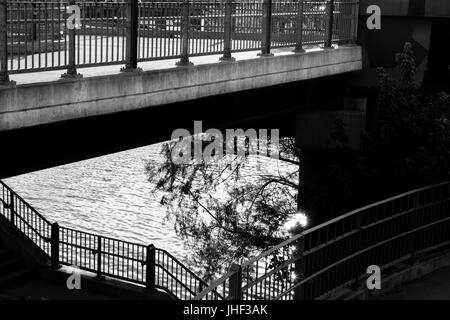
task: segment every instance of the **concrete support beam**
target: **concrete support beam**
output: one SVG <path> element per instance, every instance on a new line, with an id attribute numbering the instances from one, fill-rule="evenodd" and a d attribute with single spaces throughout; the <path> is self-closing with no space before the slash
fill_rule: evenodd
<path id="1" fill-rule="evenodd" d="M 344 46 L 334 50 L 319 50 L 301 54 L 292 53 L 270 57 L 258 58 L 227 63 L 219 63 L 200 65 L 187 68 L 177 68 L 136 73 L 128 73 L 80 79 L 72 79 L 32 84 L 18 85 L 13 88 L 0 88 L 0 131 L 10 130 L 61 121 L 133 110 L 172 103 L 247 90 L 361 70 L 362 66 L 362 55 L 360 46 Z"/>
<path id="2" fill-rule="evenodd" d="M 362 145 L 362 139 L 366 126 L 366 99 L 346 99 L 342 110 L 321 110 L 299 111 L 296 116 L 296 146 L 301 149 L 300 158 L 300 177 L 299 200 L 299 209 L 307 214 L 311 227 L 343 213 L 335 206 L 323 203 L 324 196 L 323 192 L 328 193 L 331 188 L 340 184 L 336 181 L 332 181 L 334 176 L 329 171 L 334 163 L 352 161 L 352 153 L 342 153 L 332 135 L 336 130 L 336 121 L 340 120 L 344 126 L 344 133 L 348 140 L 346 147 L 356 152 L 360 150 Z M 329 202 L 334 199 L 328 194 Z M 336 195 L 341 190 L 336 190 Z"/>
<path id="3" fill-rule="evenodd" d="M 343 122 L 345 134 L 348 138 L 348 147 L 352 150 L 358 151 L 361 147 L 361 136 L 364 132 L 366 127 L 366 99 L 346 99 L 344 102 L 345 106 L 343 110 L 317 110 L 305 111 L 297 113 L 296 122 L 296 140 L 298 147 L 303 149 L 330 150 L 337 148 L 338 146 L 332 138 L 332 135 L 336 128 L 336 121 Z"/>

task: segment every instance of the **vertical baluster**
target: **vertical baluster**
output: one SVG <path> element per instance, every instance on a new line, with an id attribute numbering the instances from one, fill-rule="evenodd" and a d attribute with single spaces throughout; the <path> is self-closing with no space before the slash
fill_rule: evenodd
<path id="1" fill-rule="evenodd" d="M 7 23 L 7 0 L 0 0 L 0 85 L 11 84 L 8 73 L 8 53 L 7 32 L 7 28 L 8 30 Z"/>
<path id="2" fill-rule="evenodd" d="M 334 0 L 330 0 L 327 4 L 327 10 L 325 20 L 326 21 L 325 26 L 326 26 L 324 34 L 325 34 L 325 41 L 324 48 L 327 49 L 333 49 L 332 44 L 333 33 L 334 23 Z"/>
<path id="3" fill-rule="evenodd" d="M 409 230 L 412 230 L 417 227 L 417 219 L 419 208 L 419 192 L 418 192 L 414 194 L 413 199 L 413 207 L 414 211 L 409 214 Z M 414 255 L 416 248 L 416 233 L 414 232 L 410 234 L 408 241 L 408 252 L 411 256 L 411 262 L 415 261 L 414 260 Z"/>
<path id="4" fill-rule="evenodd" d="M 102 257 L 102 238 L 101 236 L 97 236 L 97 251 L 96 249 L 97 257 L 97 274 L 96 279 L 99 280 L 103 280 L 104 278 L 102 274 L 102 262 L 103 264 Z"/>
<path id="5" fill-rule="evenodd" d="M 141 69 L 137 69 L 138 51 L 138 37 L 139 15 L 139 5 L 138 0 L 128 0 L 126 14 L 127 18 L 126 19 L 127 23 L 126 24 L 126 67 L 121 69 L 122 72 L 139 71 Z"/>
<path id="6" fill-rule="evenodd" d="M 146 253 L 146 287 L 147 291 L 154 291 L 155 289 L 155 267 L 156 263 L 155 258 L 155 248 L 153 244 L 151 244 L 147 246 Z"/>
<path id="7" fill-rule="evenodd" d="M 355 235 L 353 252 L 355 253 L 359 251 L 361 248 L 361 244 L 362 222 L 362 212 L 358 212 L 355 217 L 356 221 L 356 228 L 357 232 Z M 358 255 L 357 257 L 353 258 L 352 271 L 352 276 L 354 279 L 354 284 L 355 286 L 359 286 L 359 275 L 360 277 L 359 270 L 360 256 Z"/>
<path id="8" fill-rule="evenodd" d="M 259 56 L 272 56 L 271 51 L 271 45 L 272 23 L 272 0 L 263 0 L 262 15 L 262 35 L 261 44 L 262 50 Z"/>
<path id="9" fill-rule="evenodd" d="M 236 60 L 232 57 L 231 53 L 232 47 L 232 17 L 233 5 L 233 0 L 226 0 L 225 7 L 224 30 L 224 53 L 222 57 L 219 59 L 222 61 L 232 61 Z"/>
<path id="10" fill-rule="evenodd" d="M 351 35 L 351 39 L 352 43 L 356 43 L 357 41 L 358 33 L 358 29 L 359 9 L 359 1 L 356 1 L 356 2 L 352 4 L 353 9 L 352 14 L 352 25 L 351 29 L 352 34 Z"/>
<path id="11" fill-rule="evenodd" d="M 72 29 L 68 29 L 66 24 L 66 29 L 68 33 L 68 45 L 69 55 L 68 68 L 66 73 L 61 76 L 63 78 L 82 78 L 82 75 L 77 72 L 76 63 L 76 30 L 79 26 L 76 25 L 76 20 Z M 75 0 L 70 0 L 69 4 L 72 6 L 75 6 Z"/>
<path id="12" fill-rule="evenodd" d="M 296 26 L 295 34 L 296 40 L 296 45 L 294 51 L 294 52 L 299 53 L 304 53 L 305 51 L 303 48 L 303 31 L 304 11 L 304 0 L 300 0 L 297 4 L 298 8 L 297 7 Z"/>
<path id="13" fill-rule="evenodd" d="M 51 236 L 50 240 L 51 248 L 51 264 L 52 268 L 59 268 L 59 227 L 58 223 L 53 223 L 51 226 Z"/>
<path id="14" fill-rule="evenodd" d="M 294 268 L 296 277 L 295 280 L 295 284 L 302 281 L 305 277 L 305 263 L 304 252 L 305 240 L 303 235 L 295 243 L 296 248 L 295 255 L 295 264 Z M 297 286 L 294 291 L 294 300 L 301 300 L 305 299 L 305 284 Z"/>
<path id="15" fill-rule="evenodd" d="M 176 66 L 189 66 L 193 65 L 189 60 L 189 43 L 190 39 L 189 38 L 191 25 L 190 27 L 190 7 L 189 0 L 184 0 L 182 4 L 181 19 L 181 58 L 179 62 L 177 62 Z"/>
<path id="16" fill-rule="evenodd" d="M 231 300 L 241 300 L 242 298 L 242 268 L 239 264 L 234 264 L 231 266 L 231 270 L 233 273 L 230 278 L 230 282 L 229 284 L 230 288 L 230 292 L 229 295 Z"/>
<path id="17" fill-rule="evenodd" d="M 11 226 L 13 229 L 16 225 L 15 212 L 15 205 L 13 191 L 11 190 L 9 190 L 9 202 L 10 220 Z"/>

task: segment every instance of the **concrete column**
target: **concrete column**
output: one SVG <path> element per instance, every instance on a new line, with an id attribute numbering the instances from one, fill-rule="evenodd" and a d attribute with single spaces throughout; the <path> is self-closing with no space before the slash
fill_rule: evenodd
<path id="1" fill-rule="evenodd" d="M 347 150 L 358 152 L 361 148 L 361 137 L 366 127 L 366 112 L 365 107 L 366 101 L 362 99 L 349 99 L 344 101 L 344 110 L 321 110 L 301 111 L 296 114 L 296 143 L 300 151 L 300 162 L 299 210 L 305 213 L 308 217 L 308 227 L 316 225 L 333 217 L 345 213 L 339 211 L 339 207 L 333 204 L 342 200 L 338 196 L 342 191 L 337 181 L 331 180 L 335 173 L 332 165 L 352 161 L 353 152 L 343 152 L 332 136 L 336 127 L 336 120 L 343 121 L 345 134 L 348 138 Z"/>

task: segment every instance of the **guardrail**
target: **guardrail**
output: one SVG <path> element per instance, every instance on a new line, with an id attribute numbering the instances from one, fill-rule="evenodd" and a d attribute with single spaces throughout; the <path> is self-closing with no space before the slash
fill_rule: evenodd
<path id="1" fill-rule="evenodd" d="M 146 286 L 149 291 L 153 291 L 158 288 L 179 299 L 191 299 L 209 285 L 196 275 L 182 263 L 165 250 L 156 248 L 152 244 L 148 245 L 139 244 L 76 230 L 60 226 L 56 223 L 51 223 L 4 183 L 0 180 L 0 214 L 8 221 L 13 229 L 19 231 L 28 238 L 49 257 L 52 267 L 57 268 L 61 265 L 76 266 L 83 270 L 95 273 L 97 278 L 101 279 L 106 276 Z M 213 290 L 212 295 L 217 295 L 218 300 L 223 297 Z"/>
<path id="2" fill-rule="evenodd" d="M 398 263 L 413 260 L 415 256 L 450 244 L 450 181 L 409 192 L 362 208 L 351 212 L 325 223 L 307 230 L 280 244 L 241 265 L 234 265 L 226 275 L 216 281 L 193 299 L 198 300 L 214 300 L 222 298 L 212 293 L 221 292 L 223 299 L 267 300 L 318 299 L 342 287 L 362 285 L 367 275 L 367 266 L 377 265 L 383 270 Z"/>
<path id="3" fill-rule="evenodd" d="M 77 68 L 117 64 L 125 64 L 123 71 L 136 70 L 138 62 L 165 59 L 180 59 L 178 65 L 188 65 L 190 56 L 223 54 L 222 60 L 232 60 L 232 52 L 260 50 L 263 55 L 270 54 L 271 48 L 294 47 L 296 52 L 302 52 L 305 45 L 331 47 L 333 43 L 352 43 L 356 41 L 359 1 L 349 1 L 240 0 L 225 0 L 143 1 L 133 0 L 112 2 L 102 1 L 51 0 L 47 1 L 23 0 L 0 0 L 0 82 L 9 82 L 9 74 L 67 69 L 66 77 L 78 77 Z M 80 25 L 73 28 L 68 22 L 78 22 L 73 19 L 74 7 L 78 8 Z"/>

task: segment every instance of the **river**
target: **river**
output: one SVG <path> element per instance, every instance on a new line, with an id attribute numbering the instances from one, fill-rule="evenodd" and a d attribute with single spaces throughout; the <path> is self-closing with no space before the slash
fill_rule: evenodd
<path id="1" fill-rule="evenodd" d="M 166 210 L 159 202 L 159 198 L 151 196 L 152 187 L 148 181 L 145 172 L 145 164 L 151 159 L 161 162 L 162 158 L 160 152 L 161 144 L 155 144 L 139 148 L 34 172 L 6 179 L 5 182 L 51 222 L 57 222 L 63 226 L 116 238 L 123 240 L 145 244 L 153 243 L 157 247 L 165 249 L 184 262 L 189 252 L 184 246 L 184 242 L 176 235 L 172 224 L 164 219 L 166 215 Z M 279 170 L 289 170 L 291 165 L 285 164 L 275 159 L 264 157 L 256 157 L 259 164 L 258 170 L 252 164 L 248 176 L 254 175 L 256 171 L 261 169 L 268 172 Z"/>

